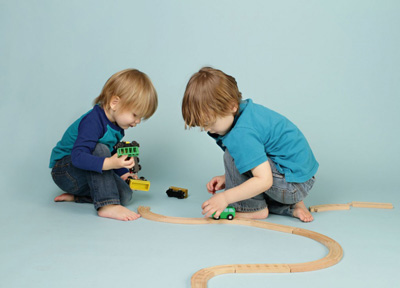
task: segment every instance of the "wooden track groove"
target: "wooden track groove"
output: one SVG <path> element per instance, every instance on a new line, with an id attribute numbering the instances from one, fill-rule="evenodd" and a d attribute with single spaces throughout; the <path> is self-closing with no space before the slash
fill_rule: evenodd
<path id="1" fill-rule="evenodd" d="M 322 269 L 335 265 L 340 261 L 343 255 L 343 250 L 339 243 L 332 239 L 322 234 L 309 230 L 283 225 L 275 224 L 263 221 L 251 220 L 246 219 L 222 220 L 216 221 L 210 218 L 192 218 L 172 217 L 156 214 L 150 211 L 150 207 L 139 206 L 138 211 L 142 217 L 149 220 L 160 222 L 179 224 L 228 224 L 249 226 L 297 235 L 312 239 L 327 247 L 329 251 L 326 256 L 318 260 L 304 263 L 286 264 L 235 264 L 215 266 L 202 269 L 196 272 L 191 279 L 191 288 L 206 288 L 208 280 L 214 277 L 222 274 L 239 273 L 287 273 L 311 271 Z"/>

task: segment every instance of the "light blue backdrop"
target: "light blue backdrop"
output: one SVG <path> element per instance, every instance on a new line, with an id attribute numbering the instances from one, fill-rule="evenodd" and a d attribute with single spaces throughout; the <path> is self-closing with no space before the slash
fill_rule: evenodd
<path id="1" fill-rule="evenodd" d="M 169 185 L 188 187 L 197 206 L 206 198 L 205 185 L 210 178 L 223 172 L 221 151 L 206 134 L 194 129 L 185 132 L 180 107 L 185 87 L 191 75 L 203 66 L 210 65 L 234 76 L 244 97 L 249 98 L 287 116 L 304 132 L 320 164 L 316 185 L 305 204 L 344 203 L 351 201 L 391 202 L 398 205 L 400 199 L 398 186 L 400 155 L 400 115 L 400 1 L 394 1 L 191 1 L 56 1 L 0 0 L 0 86 L 1 148 L 2 154 L 0 179 L 3 204 L 1 222 L 10 229 L 13 217 L 23 207 L 25 214 L 13 221 L 22 222 L 61 191 L 52 183 L 48 166 L 50 152 L 69 124 L 88 110 L 109 76 L 120 70 L 131 67 L 140 69 L 149 75 L 158 91 L 159 107 L 155 115 L 137 127 L 127 131 L 125 140 L 137 140 L 141 145 L 142 174 L 152 182 L 152 195 L 162 194 Z"/>
<path id="2" fill-rule="evenodd" d="M 50 151 L 70 123 L 87 110 L 109 76 L 115 72 L 128 67 L 138 68 L 150 76 L 158 92 L 160 105 L 154 117 L 127 132 L 126 140 L 135 139 L 141 143 L 143 173 L 154 181 L 202 183 L 214 175 L 222 172 L 221 152 L 207 136 L 197 130 L 185 131 L 180 111 L 181 99 L 187 82 L 191 75 L 204 65 L 210 65 L 236 77 L 244 98 L 251 98 L 285 115 L 299 126 L 308 139 L 321 165 L 315 191 L 312 196 L 320 200 L 345 201 L 352 196 L 366 200 L 384 201 L 397 194 L 397 165 L 400 161 L 399 144 L 400 39 L 399 1 L 67 1 L 2 1 L 1 3 L 1 113 L 3 162 L 5 183 L 30 176 L 29 183 L 34 186 L 50 183 L 47 166 Z"/>

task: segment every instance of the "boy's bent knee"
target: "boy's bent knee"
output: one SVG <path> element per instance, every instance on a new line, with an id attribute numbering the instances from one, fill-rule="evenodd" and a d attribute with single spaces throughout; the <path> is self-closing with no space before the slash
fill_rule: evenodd
<path id="1" fill-rule="evenodd" d="M 101 143 L 97 143 L 95 148 L 92 154 L 95 156 L 104 157 L 110 157 L 111 155 L 111 153 L 107 145 Z"/>

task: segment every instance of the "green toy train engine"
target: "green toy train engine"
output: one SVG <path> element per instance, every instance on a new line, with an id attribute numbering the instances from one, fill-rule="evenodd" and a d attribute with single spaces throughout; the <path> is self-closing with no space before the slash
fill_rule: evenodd
<path id="1" fill-rule="evenodd" d="M 139 143 L 135 141 L 130 142 L 124 141 L 122 141 L 118 143 L 113 147 L 117 150 L 118 157 L 122 156 L 123 155 L 128 155 L 128 157 L 135 157 L 139 156 L 139 147 L 140 147 Z"/>
<path id="2" fill-rule="evenodd" d="M 122 141 L 113 146 L 119 158 L 123 155 L 127 155 L 128 159 L 133 156 L 135 164 L 129 171 L 134 174 L 137 174 L 141 169 L 141 165 L 139 165 L 139 148 L 140 146 L 138 142 L 134 141 L 130 142 L 126 141 Z M 129 185 L 132 190 L 137 190 L 148 191 L 150 188 L 150 182 L 145 179 L 144 177 L 140 177 L 140 179 L 135 179 L 131 176 L 126 179 L 126 183 Z"/>
<path id="3" fill-rule="evenodd" d="M 126 141 L 121 141 L 114 146 L 114 150 L 115 148 L 119 157 L 123 155 L 127 155 L 129 160 L 129 157 L 134 157 L 135 165 L 134 167 L 130 169 L 130 172 L 135 174 L 139 172 L 141 170 L 141 166 L 139 164 L 139 158 L 136 156 L 139 156 L 139 148 L 140 146 L 138 142 L 134 141 L 130 142 Z"/>

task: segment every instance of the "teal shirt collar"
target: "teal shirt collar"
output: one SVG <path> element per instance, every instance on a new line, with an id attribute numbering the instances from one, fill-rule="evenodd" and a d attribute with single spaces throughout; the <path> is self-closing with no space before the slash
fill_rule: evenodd
<path id="1" fill-rule="evenodd" d="M 249 104 L 253 103 L 254 102 L 250 99 L 244 99 L 246 100 L 242 100 L 239 107 L 239 112 L 236 116 L 235 114 L 234 120 L 232 126 L 230 130 L 227 134 L 223 135 L 214 134 L 207 132 L 208 135 L 213 138 L 222 149 L 225 150 L 225 146 L 223 145 L 223 141 L 224 139 L 235 126 L 241 115 L 246 108 Z"/>

